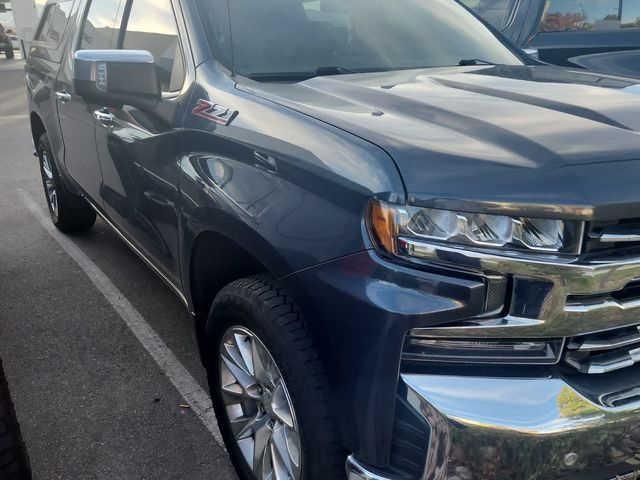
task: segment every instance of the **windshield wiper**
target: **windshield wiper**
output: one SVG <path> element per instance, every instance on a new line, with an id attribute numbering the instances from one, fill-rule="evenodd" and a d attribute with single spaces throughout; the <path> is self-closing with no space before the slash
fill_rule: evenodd
<path id="1" fill-rule="evenodd" d="M 494 62 L 488 61 L 482 59 L 478 59 L 474 58 L 475 59 L 463 59 L 457 64 L 460 66 L 464 66 L 483 65 L 498 65 Z"/>
<path id="2" fill-rule="evenodd" d="M 323 66 L 318 68 L 315 72 L 264 72 L 250 73 L 245 75 L 253 80 L 266 82 L 271 81 L 298 81 L 307 80 L 319 76 L 324 76 L 359 73 L 347 68 L 338 66 Z"/>
<path id="3" fill-rule="evenodd" d="M 355 71 L 344 67 L 336 66 L 322 66 L 317 69 L 315 73 L 318 76 L 328 76 L 333 75 L 350 74 L 359 73 Z"/>
<path id="4" fill-rule="evenodd" d="M 266 82 L 271 81 L 297 81 L 306 80 L 312 78 L 317 75 L 310 72 L 261 72 L 257 73 L 250 73 L 245 76 L 253 80 Z"/>

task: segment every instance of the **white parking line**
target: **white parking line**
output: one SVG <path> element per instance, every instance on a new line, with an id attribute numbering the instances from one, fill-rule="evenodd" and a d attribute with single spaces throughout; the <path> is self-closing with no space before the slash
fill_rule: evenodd
<path id="1" fill-rule="evenodd" d="M 27 120 L 29 117 L 29 115 L 23 114 L 18 114 L 16 115 L 5 115 L 0 117 L 0 121 L 6 122 L 9 123 L 22 120 Z"/>
<path id="2" fill-rule="evenodd" d="M 158 365 L 212 435 L 217 443 L 224 449 L 223 442 L 219 431 L 209 395 L 202 388 L 143 317 L 93 261 L 71 240 L 56 229 L 48 215 L 44 213 L 34 198 L 25 191 L 18 189 L 18 193 L 22 196 L 25 204 L 33 215 L 45 229 L 60 245 L 85 273 L 118 314 Z"/>

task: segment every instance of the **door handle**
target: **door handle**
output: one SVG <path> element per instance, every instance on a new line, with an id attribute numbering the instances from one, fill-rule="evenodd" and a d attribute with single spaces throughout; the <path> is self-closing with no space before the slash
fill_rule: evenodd
<path id="1" fill-rule="evenodd" d="M 71 95 L 65 91 L 63 89 L 62 91 L 56 92 L 55 95 L 58 101 L 62 103 L 67 103 L 71 101 Z"/>
<path id="2" fill-rule="evenodd" d="M 94 118 L 99 121 L 105 126 L 109 127 L 114 125 L 115 120 L 115 116 L 111 113 L 105 108 L 94 111 Z"/>

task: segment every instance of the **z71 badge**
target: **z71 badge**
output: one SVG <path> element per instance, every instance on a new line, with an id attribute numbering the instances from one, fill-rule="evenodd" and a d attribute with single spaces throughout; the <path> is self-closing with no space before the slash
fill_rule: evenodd
<path id="1" fill-rule="evenodd" d="M 228 126 L 239 113 L 236 111 L 203 99 L 199 99 L 195 107 L 192 111 L 192 114 L 218 124 Z"/>

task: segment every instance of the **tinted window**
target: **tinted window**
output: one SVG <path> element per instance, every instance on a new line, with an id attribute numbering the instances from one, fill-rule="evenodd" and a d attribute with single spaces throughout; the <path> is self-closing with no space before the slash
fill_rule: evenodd
<path id="1" fill-rule="evenodd" d="M 83 26 L 79 48 L 82 50 L 91 50 L 108 49 L 112 47 L 114 39 L 113 36 L 115 22 L 121 2 L 120 0 L 92 0 L 89 7 Z"/>
<path id="2" fill-rule="evenodd" d="M 636 0 L 627 0 L 623 2 L 619 0 L 551 0 L 546 16 L 541 25 L 541 31 L 547 32 L 558 31 L 599 31 L 614 30 L 627 27 L 640 27 L 640 2 Z"/>
<path id="3" fill-rule="evenodd" d="M 43 12 L 37 32 L 34 38 L 34 42 L 35 41 L 43 42 L 47 35 L 50 27 L 54 4 L 50 4 L 45 7 Z"/>
<path id="4" fill-rule="evenodd" d="M 517 0 L 461 0 L 463 4 L 472 9 L 495 27 L 501 30 L 505 29 L 509 24 L 517 4 Z"/>
<path id="5" fill-rule="evenodd" d="M 52 45 L 59 45 L 67 25 L 73 3 L 71 0 L 64 0 L 57 3 L 53 3 L 46 6 L 42 18 L 40 26 L 35 37 L 35 41 L 43 42 Z"/>
<path id="6" fill-rule="evenodd" d="M 65 31 L 71 12 L 73 1 L 65 1 L 58 2 L 51 10 L 51 21 L 48 35 L 44 41 L 49 44 L 58 45 L 61 41 Z"/>
<path id="7" fill-rule="evenodd" d="M 122 49 L 143 50 L 151 52 L 155 59 L 163 91 L 175 91 L 180 89 L 184 81 L 184 68 L 177 26 L 170 0 L 133 0 L 128 20 L 125 18 L 126 28 Z"/>
<path id="8" fill-rule="evenodd" d="M 200 14 L 204 23 L 207 27 L 207 34 L 215 59 L 227 66 L 231 66 L 232 53 L 231 36 L 227 4 L 227 0 L 207 0 L 206 2 L 202 2 L 198 5 Z"/>
<path id="9" fill-rule="evenodd" d="M 462 59 L 481 59 L 492 63 L 521 64 L 520 60 L 478 20 L 462 6 L 451 0 L 234 0 L 229 3 L 234 70 L 241 74 L 262 78 L 299 74 L 312 75 L 325 67 L 335 67 L 355 71 L 376 71 L 458 65 Z M 198 0 L 210 42 L 217 42 L 209 11 L 217 3 L 210 0 Z"/>

